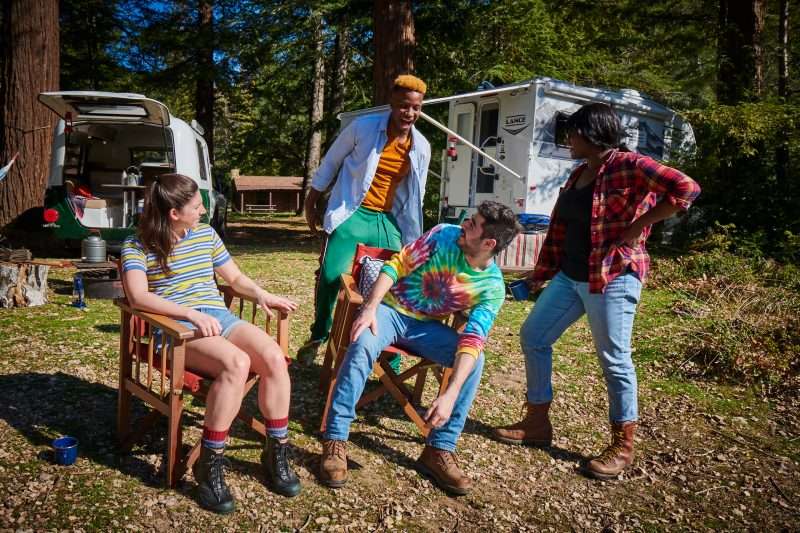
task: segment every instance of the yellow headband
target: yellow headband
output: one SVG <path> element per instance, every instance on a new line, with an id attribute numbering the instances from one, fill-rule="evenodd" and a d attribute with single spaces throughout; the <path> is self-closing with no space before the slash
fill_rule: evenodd
<path id="1" fill-rule="evenodd" d="M 418 92 L 424 95 L 427 88 L 425 82 L 415 76 L 406 74 L 404 75 L 400 75 L 396 77 L 393 83 L 393 87 L 405 89 Z"/>

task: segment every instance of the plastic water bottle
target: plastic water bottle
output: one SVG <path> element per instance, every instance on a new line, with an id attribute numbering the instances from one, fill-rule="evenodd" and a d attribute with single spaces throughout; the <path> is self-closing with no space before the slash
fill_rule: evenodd
<path id="1" fill-rule="evenodd" d="M 84 290 L 84 286 L 82 274 L 78 273 L 79 274 L 75 274 L 73 282 L 73 296 L 74 300 L 72 305 L 82 310 L 86 309 L 85 297 Z"/>

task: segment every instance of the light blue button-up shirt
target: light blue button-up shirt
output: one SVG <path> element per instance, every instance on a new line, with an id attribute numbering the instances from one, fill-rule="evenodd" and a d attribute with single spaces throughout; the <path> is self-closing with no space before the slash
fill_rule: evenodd
<path id="1" fill-rule="evenodd" d="M 323 222 L 323 230 L 330 234 L 359 208 L 367 193 L 377 170 L 381 154 L 388 140 L 387 130 L 390 111 L 361 116 L 355 119 L 340 133 L 326 154 L 312 180 L 311 186 L 318 191 L 325 191 L 335 177 L 336 181 L 331 192 Z M 410 162 L 409 174 L 396 189 L 391 212 L 398 224 L 404 245 L 413 241 L 422 235 L 422 204 L 431 154 L 429 141 L 412 125 L 412 145 L 408 155 Z"/>

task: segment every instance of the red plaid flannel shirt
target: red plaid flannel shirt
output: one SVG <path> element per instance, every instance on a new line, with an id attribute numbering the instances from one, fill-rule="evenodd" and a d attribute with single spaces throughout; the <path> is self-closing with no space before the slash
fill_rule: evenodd
<path id="1" fill-rule="evenodd" d="M 690 206 L 700 193 L 700 187 L 696 182 L 681 172 L 661 164 L 649 157 L 633 152 L 621 152 L 614 150 L 600 168 L 595 181 L 590 225 L 591 237 L 591 250 L 589 258 L 589 287 L 591 293 L 602 293 L 609 282 L 630 268 L 637 272 L 642 282 L 647 277 L 650 260 L 644 243 L 652 230 L 650 225 L 643 230 L 641 244 L 633 248 L 621 241 L 621 235 L 630 224 L 654 206 L 662 199 L 685 210 Z M 552 213 L 550 225 L 532 276 L 532 281 L 545 281 L 550 279 L 559 271 L 566 230 L 565 224 L 558 215 L 558 203 Z M 574 170 L 563 189 L 569 189 L 584 170 L 586 163 L 582 163 Z"/>

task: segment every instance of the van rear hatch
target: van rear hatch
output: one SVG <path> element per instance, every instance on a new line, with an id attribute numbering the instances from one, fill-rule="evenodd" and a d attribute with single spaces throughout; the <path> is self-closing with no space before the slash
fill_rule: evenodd
<path id="1" fill-rule="evenodd" d="M 91 122 L 135 123 L 168 126 L 170 122 L 170 116 L 167 107 L 163 104 L 139 94 L 129 93 L 118 93 L 91 91 L 63 91 L 39 93 L 38 100 L 48 107 L 65 120 L 69 117 L 72 123 Z"/>

